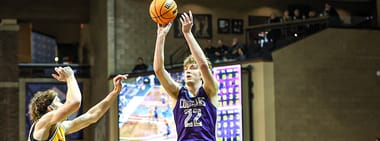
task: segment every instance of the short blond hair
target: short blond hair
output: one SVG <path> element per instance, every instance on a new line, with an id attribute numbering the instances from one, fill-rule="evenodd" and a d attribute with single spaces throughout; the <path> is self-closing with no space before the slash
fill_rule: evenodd
<path id="1" fill-rule="evenodd" d="M 31 100 L 30 104 L 29 105 L 29 111 L 30 119 L 34 122 L 41 118 L 43 115 L 47 113 L 47 109 L 50 104 L 51 106 L 51 104 L 56 96 L 57 96 L 57 93 L 53 90 L 47 90 L 45 91 L 38 91 Z"/>
<path id="2" fill-rule="evenodd" d="M 183 66 L 185 66 L 189 64 L 197 64 L 197 63 L 192 55 L 190 55 L 187 57 L 186 58 L 184 61 Z M 210 68 L 208 69 L 212 69 L 212 64 L 208 58 L 206 57 L 208 67 Z"/>

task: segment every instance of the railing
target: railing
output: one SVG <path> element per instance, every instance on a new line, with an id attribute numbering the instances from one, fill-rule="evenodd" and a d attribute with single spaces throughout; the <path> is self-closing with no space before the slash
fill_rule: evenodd
<path id="1" fill-rule="evenodd" d="M 272 51 L 280 48 L 297 41 L 307 36 L 322 30 L 328 27 L 328 17 L 315 17 L 317 18 L 312 18 L 300 20 L 295 20 L 284 22 L 257 25 L 251 26 L 246 29 L 246 59 L 255 59 L 259 58 L 264 59 L 272 59 L 271 53 Z"/>
<path id="2" fill-rule="evenodd" d="M 246 42 L 244 51 L 246 56 L 244 61 L 257 60 L 255 59 L 268 60 L 272 59 L 271 55 L 274 50 L 278 49 L 302 39 L 305 37 L 318 32 L 326 28 L 331 26 L 335 27 L 337 26 L 333 24 L 329 24 L 329 17 L 322 16 L 320 17 L 310 18 L 276 23 L 264 24 L 257 25 L 251 26 L 245 29 Z M 376 23 L 373 17 L 369 16 L 370 17 L 351 17 L 351 24 L 343 24 L 337 27 L 341 28 L 374 28 L 375 23 Z M 181 47 L 176 50 L 170 56 L 170 63 L 167 67 L 175 68 L 176 67 L 180 67 L 182 61 L 189 53 L 188 48 Z M 223 62 L 223 61 L 216 64 L 233 63 L 237 62 Z"/>
<path id="3" fill-rule="evenodd" d="M 271 59 L 271 53 L 273 46 L 273 38 L 269 38 L 268 36 L 272 31 L 279 30 L 281 33 L 280 37 L 278 37 L 279 43 L 288 43 L 293 42 L 297 39 L 300 39 L 307 34 L 318 31 L 327 27 L 328 21 L 327 17 L 316 17 L 318 18 L 313 18 L 302 20 L 297 20 L 286 22 L 278 23 L 266 24 L 251 26 L 246 29 L 246 40 L 247 46 L 255 45 L 255 46 L 260 44 L 260 48 L 258 50 L 249 52 L 245 51 L 251 56 L 245 57 L 249 59 L 256 58 L 267 59 Z M 170 56 L 170 64 L 166 66 L 174 68 L 179 66 L 177 65 L 182 65 L 182 62 L 185 57 L 189 55 L 190 51 L 185 47 L 180 47 L 174 51 Z M 253 53 L 254 55 L 249 54 L 249 53 Z M 300 27 L 306 27 L 304 28 L 298 28 Z M 186 46 L 186 44 L 183 45 Z"/>
<path id="4" fill-rule="evenodd" d="M 18 64 L 19 68 L 19 77 L 30 78 L 36 77 L 41 78 L 51 78 L 51 74 L 55 73 L 54 68 L 55 67 L 59 67 L 70 66 L 73 70 L 75 74 L 78 78 L 88 78 L 91 76 L 90 73 L 90 67 L 89 65 L 69 64 L 35 64 L 32 63 L 28 64 Z"/>
<path id="5" fill-rule="evenodd" d="M 328 18 L 326 17 L 316 17 L 318 18 L 313 18 L 302 20 L 295 20 L 284 22 L 265 24 L 251 26 L 246 29 L 246 40 L 248 44 L 251 43 L 256 40 L 256 41 L 261 39 L 268 38 L 269 41 L 270 40 L 274 37 L 268 37 L 270 33 L 274 31 L 275 30 L 279 31 L 280 34 L 275 37 L 277 39 L 287 39 L 297 37 L 301 37 L 306 36 L 321 30 L 327 27 L 328 27 Z"/>

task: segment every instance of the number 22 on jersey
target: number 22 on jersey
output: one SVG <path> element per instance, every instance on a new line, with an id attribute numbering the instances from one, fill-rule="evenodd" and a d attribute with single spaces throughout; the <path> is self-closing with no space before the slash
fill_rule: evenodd
<path id="1" fill-rule="evenodd" d="M 186 127 L 193 127 L 202 126 L 202 122 L 198 121 L 202 114 L 201 109 L 195 109 L 197 108 L 192 109 L 185 109 L 183 113 L 187 115 L 184 121 L 185 128 Z M 196 117 L 192 118 L 193 116 L 191 115 L 195 114 L 195 116 Z"/>

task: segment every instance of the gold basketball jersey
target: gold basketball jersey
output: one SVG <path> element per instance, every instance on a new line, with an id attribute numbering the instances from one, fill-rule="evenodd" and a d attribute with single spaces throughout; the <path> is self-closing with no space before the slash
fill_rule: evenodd
<path id="1" fill-rule="evenodd" d="M 59 124 L 51 135 L 49 135 L 49 137 L 47 141 L 66 141 L 65 136 L 65 132 L 63 126 L 60 124 Z M 36 141 L 32 136 L 32 135 L 34 131 L 34 125 L 33 123 L 30 134 L 29 135 L 28 141 Z"/>

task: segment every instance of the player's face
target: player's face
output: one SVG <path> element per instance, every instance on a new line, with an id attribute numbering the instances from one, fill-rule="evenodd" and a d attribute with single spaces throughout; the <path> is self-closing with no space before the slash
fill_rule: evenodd
<path id="1" fill-rule="evenodd" d="M 188 83 L 195 83 L 199 81 L 201 81 L 201 74 L 197 64 L 186 64 L 188 65 L 184 66 L 184 72 L 185 82 Z"/>
<path id="2" fill-rule="evenodd" d="M 56 96 L 50 106 L 53 110 L 55 110 L 62 106 L 63 105 L 59 97 L 57 96 Z"/>

